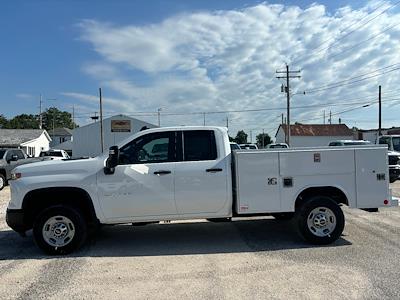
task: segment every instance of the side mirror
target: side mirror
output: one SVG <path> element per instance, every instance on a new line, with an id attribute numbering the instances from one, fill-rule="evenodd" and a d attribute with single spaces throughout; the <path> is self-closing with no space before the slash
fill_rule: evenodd
<path id="1" fill-rule="evenodd" d="M 106 165 L 104 170 L 105 174 L 113 174 L 115 170 L 115 168 L 118 164 L 119 160 L 119 151 L 118 146 L 113 146 L 109 148 L 109 156 L 107 160 L 106 161 Z"/>

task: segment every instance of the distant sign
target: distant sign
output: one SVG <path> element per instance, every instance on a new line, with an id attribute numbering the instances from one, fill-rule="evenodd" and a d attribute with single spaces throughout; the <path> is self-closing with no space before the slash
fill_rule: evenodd
<path id="1" fill-rule="evenodd" d="M 131 132 L 131 120 L 111 120 L 111 132 Z"/>

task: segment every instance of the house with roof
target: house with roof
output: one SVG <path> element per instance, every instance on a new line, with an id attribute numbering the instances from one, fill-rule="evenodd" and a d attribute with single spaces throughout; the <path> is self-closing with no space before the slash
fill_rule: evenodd
<path id="1" fill-rule="evenodd" d="M 57 146 L 63 143 L 68 141 L 72 141 L 72 130 L 64 127 L 65 128 L 54 128 L 54 130 L 49 130 L 49 132 L 48 132 L 52 140 L 50 144 L 50 147 L 59 149 Z"/>
<path id="2" fill-rule="evenodd" d="M 34 157 L 38 157 L 41 151 L 45 151 L 49 150 L 51 139 L 47 131 L 42 129 L 0 129 L 0 148 L 18 148 L 24 150 L 24 152 L 30 156 Z"/>
<path id="3" fill-rule="evenodd" d="M 290 147 L 305 147 L 328 146 L 329 142 L 336 140 L 350 140 L 354 139 L 353 131 L 344 124 L 294 124 L 290 126 Z M 278 143 L 284 143 L 287 130 L 287 124 L 281 124 L 278 129 L 275 135 L 276 141 Z"/>
<path id="4" fill-rule="evenodd" d="M 110 147 L 117 144 L 135 133 L 140 131 L 145 128 L 153 128 L 158 126 L 135 118 L 124 115 L 117 115 L 104 119 L 103 120 L 103 153 L 108 153 L 109 146 Z M 72 157 L 81 157 L 85 156 L 94 157 L 99 155 L 102 153 L 101 136 L 101 126 L 100 121 L 76 128 L 73 131 L 72 153 Z"/>
<path id="5" fill-rule="evenodd" d="M 65 150 L 70 155 L 72 154 L 73 132 L 71 129 L 67 128 L 63 127 L 65 128 L 56 128 L 53 130 L 49 130 L 49 134 L 52 140 L 50 144 L 50 148 L 53 149 L 58 149 Z"/>

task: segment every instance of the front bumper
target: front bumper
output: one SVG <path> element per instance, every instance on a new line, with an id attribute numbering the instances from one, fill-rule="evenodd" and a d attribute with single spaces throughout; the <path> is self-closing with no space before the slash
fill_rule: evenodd
<path id="1" fill-rule="evenodd" d="M 24 221 L 24 213 L 23 209 L 7 209 L 6 216 L 6 221 L 9 227 L 10 227 L 15 231 L 19 233 L 23 233 L 28 229 Z"/>

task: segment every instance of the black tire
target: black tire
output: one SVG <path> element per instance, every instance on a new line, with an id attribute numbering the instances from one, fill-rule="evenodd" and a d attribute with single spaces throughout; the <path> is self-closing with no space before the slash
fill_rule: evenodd
<path id="1" fill-rule="evenodd" d="M 77 209 L 72 207 L 61 205 L 56 205 L 48 208 L 42 211 L 36 218 L 33 227 L 33 233 L 34 239 L 39 248 L 43 250 L 46 253 L 52 255 L 68 254 L 80 248 L 86 240 L 88 231 L 87 225 L 81 212 Z M 69 232 L 75 231 L 71 238 L 67 237 L 64 241 L 66 245 L 58 246 L 53 245 L 46 241 L 43 231 L 45 224 L 47 228 L 51 228 L 46 222 L 57 219 L 58 216 L 60 220 L 58 224 L 62 224 L 64 219 L 69 221 L 64 224 L 68 231 Z M 49 229 L 48 232 L 52 233 Z M 57 240 L 53 238 L 54 241 Z"/>
<path id="2" fill-rule="evenodd" d="M 0 192 L 6 185 L 6 180 L 4 176 L 5 175 L 0 174 Z"/>
<path id="3" fill-rule="evenodd" d="M 398 179 L 396 178 L 391 177 L 390 179 L 389 177 L 389 182 L 392 183 L 393 183 Z M 1 191 L 1 187 L 0 189 Z"/>
<path id="4" fill-rule="evenodd" d="M 292 219 L 293 219 L 293 218 L 295 214 L 293 212 L 290 212 L 286 213 L 275 213 L 271 215 L 277 220 L 280 221 L 288 221 Z"/>
<path id="5" fill-rule="evenodd" d="M 344 229 L 345 224 L 345 220 L 343 212 L 339 205 L 334 200 L 327 196 L 314 196 L 299 207 L 296 212 L 296 222 L 299 232 L 303 239 L 311 243 L 320 245 L 329 244 L 337 240 L 341 235 Z M 318 215 L 321 215 L 324 219 L 324 214 L 329 223 L 327 227 L 319 227 L 314 222 L 318 222 Z M 324 236 L 320 236 L 317 234 L 327 234 Z M 318 209 L 322 209 L 319 212 Z M 310 227 L 308 222 L 308 221 L 310 222 Z"/>

